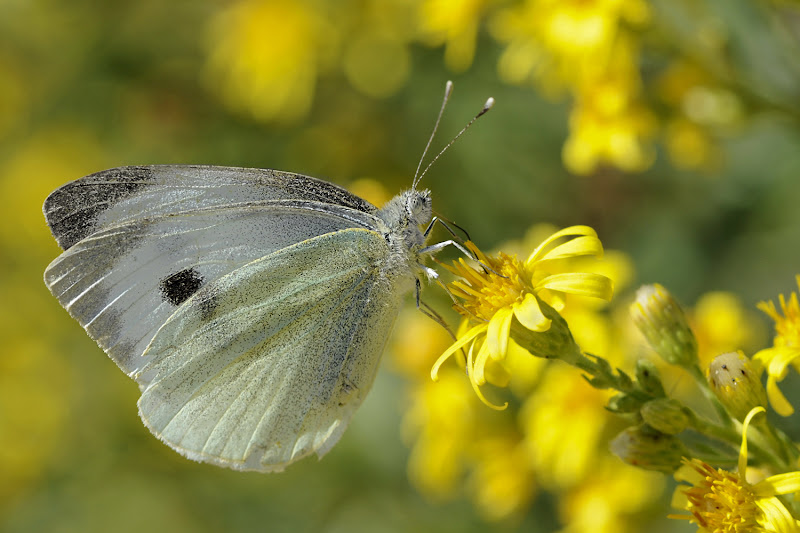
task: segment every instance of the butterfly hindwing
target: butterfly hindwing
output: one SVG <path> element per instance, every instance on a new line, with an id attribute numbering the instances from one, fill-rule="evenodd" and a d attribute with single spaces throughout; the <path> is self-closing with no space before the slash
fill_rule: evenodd
<path id="1" fill-rule="evenodd" d="M 240 469 L 274 471 L 316 451 L 322 456 L 338 439 L 372 384 L 382 349 L 400 305 L 403 290 L 384 276 L 389 249 L 381 234 L 361 229 L 347 229 L 316 237 L 275 252 L 238 269 L 197 291 L 158 331 L 143 356 L 145 364 L 134 377 L 145 385 L 140 402 L 140 413 L 147 426 L 165 442 L 188 457 Z"/>

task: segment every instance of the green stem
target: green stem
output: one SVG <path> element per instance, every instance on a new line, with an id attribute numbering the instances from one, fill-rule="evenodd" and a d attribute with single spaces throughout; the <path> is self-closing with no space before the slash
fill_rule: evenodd
<path id="1" fill-rule="evenodd" d="M 597 356 L 588 356 L 582 353 L 581 356 L 575 360 L 569 363 L 591 376 L 600 378 L 609 384 L 609 387 L 643 401 L 647 401 L 650 397 L 642 392 L 630 378 L 626 379 L 620 374 L 614 371 L 613 367 L 599 364 L 598 361 L 603 359 Z"/>
<path id="2" fill-rule="evenodd" d="M 714 408 L 722 424 L 729 428 L 734 428 L 735 425 L 730 415 L 711 389 L 705 376 L 701 369 L 696 364 L 686 368 L 690 374 L 695 380 L 704 395 Z"/>
<path id="3" fill-rule="evenodd" d="M 718 425 L 709 420 L 700 418 L 691 409 L 685 408 L 684 413 L 689 417 L 689 427 L 695 431 L 701 434 L 729 444 L 735 448 L 739 448 L 741 444 L 741 434 L 732 427 Z M 780 471 L 786 471 L 783 462 L 778 460 L 774 454 L 770 453 L 756 443 L 748 442 L 748 449 L 751 455 L 759 461 L 765 464 L 768 464 Z"/>

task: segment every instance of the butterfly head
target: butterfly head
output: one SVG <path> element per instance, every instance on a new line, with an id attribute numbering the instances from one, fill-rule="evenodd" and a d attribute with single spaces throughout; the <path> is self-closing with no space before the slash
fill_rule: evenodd
<path id="1" fill-rule="evenodd" d="M 412 189 L 403 194 L 404 206 L 405 215 L 411 225 L 418 226 L 426 224 L 431 220 L 432 214 L 432 204 L 430 191 L 426 189 L 422 190 L 418 190 Z"/>
<path id="2" fill-rule="evenodd" d="M 422 190 L 411 189 L 402 192 L 393 198 L 379 210 L 378 215 L 387 226 L 387 237 L 391 240 L 397 238 L 402 244 L 403 249 L 409 250 L 424 245 L 425 237 L 419 227 L 426 224 L 432 219 L 432 205 L 430 191 L 426 189 Z"/>

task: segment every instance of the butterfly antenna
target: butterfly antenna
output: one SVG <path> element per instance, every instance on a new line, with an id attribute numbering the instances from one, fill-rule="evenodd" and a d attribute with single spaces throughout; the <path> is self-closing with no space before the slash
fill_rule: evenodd
<path id="1" fill-rule="evenodd" d="M 495 102 L 493 98 L 489 97 L 483 107 L 442 150 L 438 153 L 419 176 L 414 179 L 414 187 L 438 159 L 449 147 L 453 145 L 456 141 L 476 120 L 482 116 L 492 108 Z"/>
<path id="2" fill-rule="evenodd" d="M 445 94 L 443 100 L 439 113 L 432 132 L 420 159 L 418 166 L 415 173 L 412 185 L 412 189 L 416 189 L 416 185 L 417 185 L 421 176 L 418 177 L 421 166 L 428 151 L 431 145 L 440 123 L 444 110 L 453 90 L 453 82 L 448 80 L 446 84 Z"/>

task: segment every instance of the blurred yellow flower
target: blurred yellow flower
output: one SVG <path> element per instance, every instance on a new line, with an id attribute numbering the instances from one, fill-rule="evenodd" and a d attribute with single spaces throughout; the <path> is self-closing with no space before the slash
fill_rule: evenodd
<path id="1" fill-rule="evenodd" d="M 594 74 L 591 80 L 578 86 L 575 91 L 576 100 L 570 118 L 570 134 L 563 148 L 563 158 L 568 169 L 577 174 L 584 175 L 592 172 L 601 165 L 611 165 L 629 172 L 643 170 L 651 164 L 655 156 L 654 151 L 650 144 L 655 132 L 655 120 L 651 112 L 639 102 L 640 81 L 635 58 L 636 53 L 634 40 L 619 38 L 613 46 L 614 61 L 601 72 Z"/>
<path id="2" fill-rule="evenodd" d="M 673 163 L 680 168 L 699 168 L 712 163 L 717 156 L 717 148 L 708 131 L 695 123 L 683 118 L 678 118 L 668 121 L 665 130 L 665 141 L 667 150 Z"/>
<path id="3" fill-rule="evenodd" d="M 747 454 L 747 429 L 754 416 L 765 411 L 763 407 L 756 407 L 748 414 L 743 423 L 742 438 L 737 473 L 715 468 L 699 459 L 684 459 L 684 467 L 675 474 L 675 479 L 692 484 L 689 488 L 680 485 L 673 496 L 673 507 L 689 511 L 692 515 L 670 515 L 670 518 L 685 519 L 700 526 L 702 531 L 726 533 L 743 533 L 763 531 L 786 533 L 797 533 L 800 529 L 800 524 L 776 496 L 800 492 L 800 472 L 773 475 L 753 485 L 746 480 Z"/>
<path id="4" fill-rule="evenodd" d="M 502 253 L 495 257 L 487 256 L 471 243 L 466 243 L 483 266 L 479 270 L 468 265 L 463 258 L 447 269 L 462 277 L 450 285 L 453 294 L 461 301 L 457 309 L 470 322 L 478 322 L 474 327 L 462 327 L 458 334 L 458 339 L 435 363 L 431 372 L 432 379 L 436 380 L 439 368 L 450 356 L 468 345 L 467 370 L 469 379 L 477 395 L 489 406 L 502 408 L 487 402 L 479 387 L 487 382 L 487 363 L 503 363 L 509 350 L 512 326 L 522 332 L 549 333 L 530 342 L 540 343 L 536 347 L 519 339 L 515 342 L 534 355 L 548 358 L 573 357 L 580 354 L 562 318 L 557 315 L 557 310 L 563 308 L 567 293 L 610 299 L 612 291 L 611 280 L 599 274 L 580 272 L 553 272 L 550 268 L 553 261 L 570 257 L 591 255 L 602 256 L 602 246 L 594 230 L 586 226 L 572 226 L 553 234 L 537 247 L 525 262 Z M 557 245 L 565 237 L 570 239 Z"/>
<path id="5" fill-rule="evenodd" d="M 698 343 L 698 354 L 701 368 L 706 368 L 713 358 L 722 353 L 735 351 L 740 349 L 749 353 L 763 336 L 762 331 L 758 329 L 757 320 L 753 313 L 747 310 L 738 296 L 728 292 L 715 291 L 703 294 L 689 312 L 689 321 Z"/>
<path id="6" fill-rule="evenodd" d="M 611 415 L 604 406 L 610 394 L 591 387 L 576 369 L 566 365 L 554 364 L 548 366 L 536 389 L 525 401 L 519 415 L 519 423 L 525 435 L 525 442 L 533 468 L 541 485 L 549 489 L 564 490 L 581 482 L 594 467 L 599 451 L 605 449 L 604 432 Z"/>
<path id="7" fill-rule="evenodd" d="M 432 386 L 427 379 L 412 387 L 409 395 L 411 403 L 403 418 L 403 432 L 407 441 L 413 442 L 408 463 L 408 472 L 411 482 L 424 494 L 435 499 L 445 499 L 457 493 L 467 465 L 468 447 L 472 445 L 475 435 L 476 402 L 469 392 L 469 388 L 455 368 L 442 373 L 438 386 Z"/>
<path id="8" fill-rule="evenodd" d="M 475 460 L 473 469 L 468 481 L 469 490 L 480 512 L 487 520 L 496 521 L 507 519 L 519 515 L 526 510 L 534 496 L 536 488 L 535 477 L 527 460 L 527 453 L 517 434 L 489 434 L 476 441 L 474 449 Z"/>
<path id="9" fill-rule="evenodd" d="M 265 121 L 294 121 L 304 116 L 311 106 L 318 74 L 332 65 L 338 43 L 338 36 L 334 25 L 314 1 L 265 0 L 238 0 L 219 12 L 211 21 L 209 52 L 205 79 L 229 107 Z"/>
<path id="10" fill-rule="evenodd" d="M 762 363 L 767 370 L 768 377 L 767 384 L 767 393 L 770 403 L 776 412 L 784 416 L 789 416 L 795 411 L 776 384 L 787 376 L 789 365 L 793 365 L 800 372 L 800 305 L 797 294 L 793 291 L 787 301 L 783 294 L 779 295 L 781 311 L 778 311 L 773 301 L 759 302 L 758 307 L 775 321 L 775 327 L 776 335 L 773 342 L 773 347 L 762 350 L 755 354 L 753 358 Z M 800 288 L 800 274 L 796 278 L 796 282 Z"/>
<path id="11" fill-rule="evenodd" d="M 720 87 L 708 71 L 695 64 L 682 59 L 674 62 L 663 72 L 655 82 L 654 90 L 668 107 L 672 116 L 667 119 L 664 134 L 666 147 L 669 155 L 675 165 L 684 168 L 702 168 L 711 169 L 720 157 L 720 150 L 713 134 L 721 127 L 730 128 L 742 121 L 742 106 L 737 96 L 730 91 Z"/>
<path id="12" fill-rule="evenodd" d="M 491 30 L 497 39 L 508 44 L 499 61 L 500 77 L 517 84 L 533 79 L 546 93 L 557 94 L 567 90 L 575 99 L 570 119 L 570 134 L 563 148 L 563 159 L 568 169 L 577 174 L 590 174 L 602 165 L 611 165 L 626 171 L 638 171 L 650 166 L 655 156 L 650 144 L 654 131 L 654 120 L 650 112 L 640 103 L 639 44 L 630 27 L 643 25 L 650 19 L 649 6 L 640 0 L 528 0 L 521 5 L 502 10 L 492 19 Z"/>
<path id="13" fill-rule="evenodd" d="M 620 463 L 617 458 L 609 454 L 603 454 L 594 461 L 589 476 L 572 489 L 564 493 L 559 506 L 559 513 L 563 523 L 567 525 L 558 533 L 632 533 L 642 531 L 641 524 L 637 523 L 636 515 L 648 506 L 656 502 L 664 489 L 664 476 L 658 473 L 647 471 Z"/>
<path id="14" fill-rule="evenodd" d="M 549 91 L 587 87 L 620 60 L 613 51 L 616 41 L 626 28 L 646 24 L 650 16 L 649 8 L 646 2 L 639 0 L 528 0 L 500 11 L 491 20 L 490 29 L 495 38 L 508 44 L 498 63 L 501 77 L 512 83 L 521 83 L 527 80 L 533 80 Z"/>
<path id="15" fill-rule="evenodd" d="M 477 34 L 482 17 L 487 7 L 496 0 L 421 0 L 419 7 L 419 26 L 422 37 L 429 45 L 434 46 L 445 44 L 445 63 L 448 68 L 455 71 L 462 71 L 469 67 L 474 57 Z"/>

